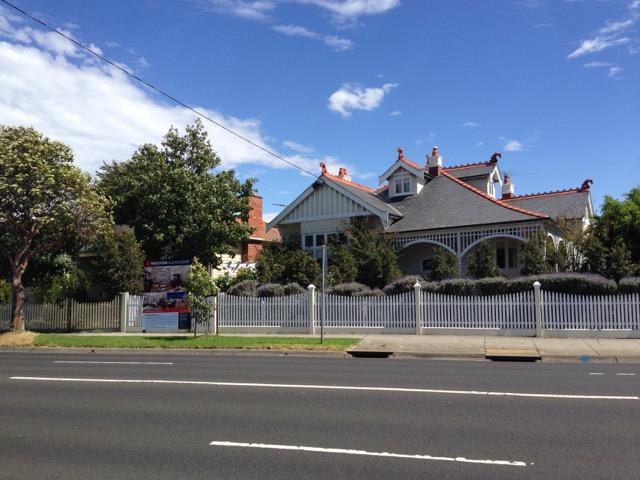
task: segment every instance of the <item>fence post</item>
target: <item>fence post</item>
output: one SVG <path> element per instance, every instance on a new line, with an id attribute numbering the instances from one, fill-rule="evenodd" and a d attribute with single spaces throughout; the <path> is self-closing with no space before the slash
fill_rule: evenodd
<path id="1" fill-rule="evenodd" d="M 416 330 L 416 335 L 421 335 L 422 316 L 421 299 L 421 286 L 418 280 L 414 285 L 415 312 Z"/>
<path id="2" fill-rule="evenodd" d="M 217 302 L 218 296 L 207 297 L 207 301 L 210 305 L 210 309 L 209 322 L 208 329 L 209 333 L 216 335 L 218 334 L 217 314 Z"/>
<path id="3" fill-rule="evenodd" d="M 312 283 L 308 287 L 308 313 L 309 333 L 313 336 L 315 333 L 315 310 L 316 297 L 315 292 L 316 288 Z"/>
<path id="4" fill-rule="evenodd" d="M 535 281 L 533 285 L 534 289 L 534 311 L 536 331 L 536 337 L 543 337 L 542 322 L 542 300 L 541 285 L 539 281 Z"/>
<path id="5" fill-rule="evenodd" d="M 128 316 L 129 304 L 129 292 L 121 292 L 120 295 L 120 330 L 122 333 L 126 333 L 127 329 Z"/>

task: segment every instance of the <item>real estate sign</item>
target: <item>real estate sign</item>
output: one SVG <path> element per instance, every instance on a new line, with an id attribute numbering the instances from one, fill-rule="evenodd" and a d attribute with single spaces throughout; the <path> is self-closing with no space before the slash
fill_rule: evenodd
<path id="1" fill-rule="evenodd" d="M 146 261 L 144 267 L 145 280 L 144 285 L 143 316 L 142 330 L 174 330 L 190 328 L 190 313 L 187 303 L 187 294 L 184 289 L 184 285 L 189 275 L 192 260 L 169 260 L 165 261 Z"/>

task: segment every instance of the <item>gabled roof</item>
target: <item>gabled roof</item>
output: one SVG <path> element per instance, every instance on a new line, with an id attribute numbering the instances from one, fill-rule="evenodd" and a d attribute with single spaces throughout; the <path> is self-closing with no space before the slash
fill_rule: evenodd
<path id="1" fill-rule="evenodd" d="M 403 168 L 411 173 L 416 176 L 422 177 L 422 173 L 425 167 L 405 157 L 402 148 L 397 148 L 398 154 L 397 159 L 383 174 L 379 176 L 379 182 L 381 183 L 386 180 L 394 173 L 400 168 Z"/>
<path id="2" fill-rule="evenodd" d="M 587 215 L 593 215 L 589 190 L 576 188 L 557 191 L 523 195 L 503 200 L 502 201 L 510 205 L 542 212 L 553 218 L 580 219 Z"/>
<path id="3" fill-rule="evenodd" d="M 479 163 L 467 164 L 449 167 L 445 167 L 442 169 L 454 177 L 463 179 L 467 178 L 492 175 L 498 167 L 497 162 L 481 162 Z M 499 170 L 498 175 L 499 177 Z"/>
<path id="4" fill-rule="evenodd" d="M 546 214 L 517 207 L 495 199 L 443 170 L 441 175 L 434 178 L 423 187 L 419 194 L 409 197 L 404 201 L 394 205 L 404 216 L 388 228 L 386 232 L 399 232 L 438 229 L 523 221 L 534 221 L 548 218 Z"/>
<path id="5" fill-rule="evenodd" d="M 345 180 L 339 177 L 326 173 L 319 178 L 338 183 L 341 187 L 345 189 L 354 196 L 358 198 L 363 202 L 368 204 L 375 209 L 386 213 L 394 217 L 400 217 L 403 215 L 395 207 L 386 203 L 377 196 L 375 190 L 355 182 Z"/>

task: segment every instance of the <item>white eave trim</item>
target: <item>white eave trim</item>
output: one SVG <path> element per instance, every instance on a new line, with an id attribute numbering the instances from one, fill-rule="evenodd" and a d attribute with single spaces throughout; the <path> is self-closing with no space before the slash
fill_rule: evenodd
<path id="1" fill-rule="evenodd" d="M 400 160 L 396 160 L 396 162 L 390 167 L 381 175 L 378 178 L 379 184 L 381 184 L 389 178 L 398 168 L 402 168 L 406 170 L 416 176 L 420 178 L 422 175 L 422 169 L 417 169 L 407 163 Z"/>

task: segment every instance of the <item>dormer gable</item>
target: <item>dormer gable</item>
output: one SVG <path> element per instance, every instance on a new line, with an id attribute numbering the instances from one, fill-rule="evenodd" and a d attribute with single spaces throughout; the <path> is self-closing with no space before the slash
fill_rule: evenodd
<path id="1" fill-rule="evenodd" d="M 404 156 L 403 149 L 399 147 L 397 150 L 398 154 L 397 160 L 379 177 L 380 186 L 387 181 L 389 188 L 388 194 L 390 198 L 397 197 L 402 197 L 419 193 L 425 182 L 424 178 L 423 167 L 419 164 L 410 160 Z"/>

